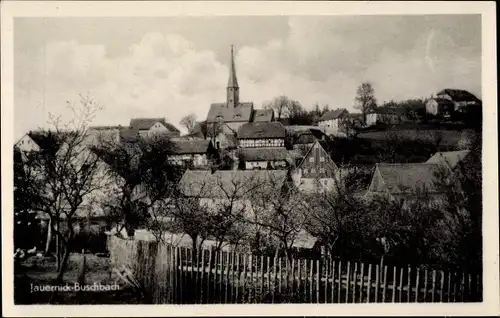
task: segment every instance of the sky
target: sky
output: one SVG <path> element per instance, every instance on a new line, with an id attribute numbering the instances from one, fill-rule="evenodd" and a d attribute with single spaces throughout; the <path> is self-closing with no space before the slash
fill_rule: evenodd
<path id="1" fill-rule="evenodd" d="M 72 118 L 67 104 L 79 104 L 81 95 L 89 96 L 102 107 L 93 120 L 92 125 L 127 125 L 132 117 L 163 117 L 181 129 L 179 122 L 186 114 L 194 113 L 200 121 L 205 119 L 211 103 L 224 101 L 230 59 L 230 44 L 235 46 L 236 71 L 240 88 L 240 101 L 253 101 L 256 108 L 280 95 L 297 100 L 308 110 L 317 104 L 353 111 L 356 88 L 364 81 L 372 82 L 378 102 L 428 97 L 444 88 L 466 89 L 481 98 L 481 15 L 360 16 L 266 16 L 103 18 L 16 18 L 14 22 L 14 104 L 15 138 L 36 127 L 47 127 L 51 114 L 66 122 Z"/>

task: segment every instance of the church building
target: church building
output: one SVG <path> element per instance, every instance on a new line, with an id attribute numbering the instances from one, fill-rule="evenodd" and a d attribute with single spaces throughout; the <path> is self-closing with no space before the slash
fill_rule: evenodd
<path id="1" fill-rule="evenodd" d="M 216 125 L 218 124 L 222 126 L 222 132 L 226 134 L 236 134 L 238 130 L 243 124 L 255 121 L 263 122 L 264 121 L 274 121 L 274 114 L 272 110 L 254 110 L 253 102 L 240 102 L 239 93 L 239 87 L 236 74 L 233 48 L 231 45 L 231 56 L 229 77 L 226 92 L 226 102 L 211 104 L 207 117 L 207 124 Z"/>

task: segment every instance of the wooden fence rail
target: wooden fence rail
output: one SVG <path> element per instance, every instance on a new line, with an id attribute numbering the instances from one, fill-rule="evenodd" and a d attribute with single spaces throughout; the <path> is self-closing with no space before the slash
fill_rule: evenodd
<path id="1" fill-rule="evenodd" d="M 171 246 L 154 242 L 125 240 L 115 237 L 110 237 L 108 243 L 111 256 L 112 267 L 128 266 L 150 295 L 153 303 L 188 304 L 233 303 L 314 303 L 433 302 L 473 302 L 482 300 L 482 279 L 480 275 L 469 273 L 459 273 L 387 266 L 357 262 L 328 259 L 296 259 L 274 258 L 230 252 L 216 252 L 205 249 L 195 256 L 189 248 Z"/>

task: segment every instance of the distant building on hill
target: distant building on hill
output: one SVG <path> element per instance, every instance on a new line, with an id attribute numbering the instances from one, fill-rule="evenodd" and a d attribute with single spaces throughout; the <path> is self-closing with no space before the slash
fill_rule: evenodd
<path id="1" fill-rule="evenodd" d="M 344 108 L 333 110 L 325 113 L 318 119 L 318 125 L 326 134 L 331 135 L 336 135 L 341 133 L 342 128 L 342 124 L 341 126 L 343 120 L 347 120 L 349 116 L 349 112 Z"/>
<path id="2" fill-rule="evenodd" d="M 176 138 L 180 137 L 180 131 L 173 125 L 167 122 L 165 118 L 132 118 L 129 125 L 129 129 L 137 133 L 139 137 L 167 136 L 170 138 Z"/>
<path id="3" fill-rule="evenodd" d="M 398 109 L 382 107 L 379 107 L 367 113 L 366 118 L 366 126 L 372 126 L 378 124 L 400 124 L 403 120 L 404 114 L 400 111 Z"/>
<path id="4" fill-rule="evenodd" d="M 430 114 L 437 115 L 444 115 L 446 116 L 451 115 L 452 112 L 466 112 L 469 107 L 477 108 L 482 106 L 482 101 L 473 94 L 465 90 L 457 89 L 453 89 L 447 88 L 440 91 L 436 94 L 436 98 L 429 100 L 426 105 L 426 112 Z"/>

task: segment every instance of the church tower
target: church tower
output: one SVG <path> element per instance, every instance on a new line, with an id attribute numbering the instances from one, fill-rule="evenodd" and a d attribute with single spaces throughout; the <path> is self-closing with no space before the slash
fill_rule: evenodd
<path id="1" fill-rule="evenodd" d="M 227 107 L 230 108 L 234 108 L 239 105 L 239 88 L 236 75 L 234 59 L 233 45 L 231 45 L 231 59 L 229 76 L 227 88 Z"/>

